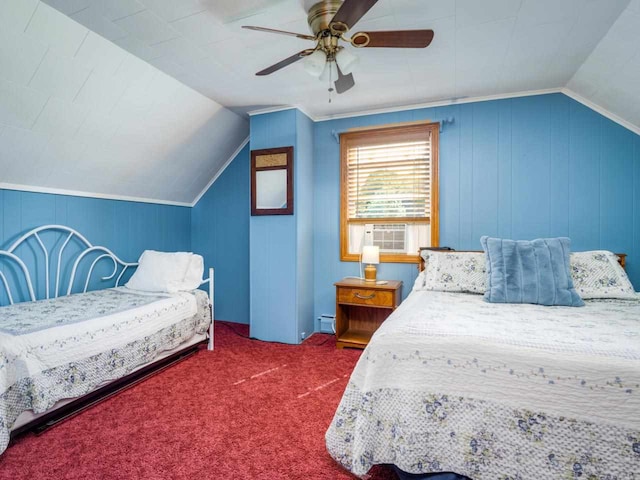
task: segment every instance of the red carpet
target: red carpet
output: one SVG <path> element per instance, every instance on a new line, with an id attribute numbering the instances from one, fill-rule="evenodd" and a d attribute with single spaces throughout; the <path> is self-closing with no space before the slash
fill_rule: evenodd
<path id="1" fill-rule="evenodd" d="M 202 350 L 192 357 L 49 430 L 40 436 L 28 435 L 20 438 L 0 456 L 0 479 L 347 479 L 355 478 L 339 467 L 325 451 L 324 436 L 360 352 L 352 350 L 336 350 L 333 336 L 315 334 L 302 345 L 294 346 L 249 340 L 233 333 L 232 328 L 246 335 L 246 326 L 219 322 L 216 326 L 216 351 Z M 377 480 L 396 478 L 394 474 L 384 467 L 377 467 L 370 478 Z"/>

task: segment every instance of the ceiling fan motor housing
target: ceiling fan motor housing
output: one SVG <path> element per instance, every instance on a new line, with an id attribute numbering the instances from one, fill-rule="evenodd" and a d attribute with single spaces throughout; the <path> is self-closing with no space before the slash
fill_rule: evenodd
<path id="1" fill-rule="evenodd" d="M 340 0 L 326 0 L 314 4 L 310 9 L 308 15 L 308 23 L 312 31 L 316 36 L 322 31 L 329 30 L 331 21 L 339 9 L 343 2 Z"/>

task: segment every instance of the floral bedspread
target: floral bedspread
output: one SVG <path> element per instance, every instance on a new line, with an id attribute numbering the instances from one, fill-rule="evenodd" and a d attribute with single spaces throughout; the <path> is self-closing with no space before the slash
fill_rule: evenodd
<path id="1" fill-rule="evenodd" d="M 575 479 L 640 479 L 640 297 L 636 300 L 590 300 L 581 308 L 485 303 L 481 295 L 441 292 L 415 291 L 381 326 L 358 362 L 325 438 L 329 453 L 348 470 L 362 477 L 375 464 L 391 463 L 410 473 L 453 472 L 478 480 Z"/>
<path id="2" fill-rule="evenodd" d="M 112 288 L 89 292 L 85 294 L 77 294 L 33 302 L 24 302 L 0 308 L 0 332 L 12 335 L 21 335 L 58 326 L 85 321 L 139 307 L 167 297 L 167 294 L 143 294 L 124 288 Z"/>
<path id="3" fill-rule="evenodd" d="M 42 413 L 62 399 L 82 396 L 108 381 L 123 377 L 139 366 L 152 361 L 163 352 L 177 347 L 197 333 L 202 334 L 207 330 L 210 319 L 207 294 L 199 290 L 166 295 L 137 292 L 120 287 L 108 293 L 103 290 L 65 297 L 65 307 L 52 310 L 49 301 L 31 302 L 24 329 L 20 330 L 20 321 L 11 315 L 11 330 L 23 333 L 13 335 L 0 330 L 0 454 L 7 448 L 13 423 L 23 411 L 31 410 L 35 413 Z M 46 329 L 32 328 L 39 311 L 43 316 L 53 311 L 55 319 L 49 321 L 54 327 Z M 61 311 L 81 310 L 87 305 L 91 312 L 104 312 L 89 320 L 79 320 L 85 313 L 70 314 L 67 322 Z M 113 308 L 111 315 L 106 313 L 108 308 Z"/>

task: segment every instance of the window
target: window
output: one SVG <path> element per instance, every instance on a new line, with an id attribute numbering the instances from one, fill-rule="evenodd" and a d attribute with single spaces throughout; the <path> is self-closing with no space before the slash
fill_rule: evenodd
<path id="1" fill-rule="evenodd" d="M 400 262 L 413 263 L 418 261 L 417 251 L 421 246 L 438 246 L 438 145 L 439 123 L 422 123 L 349 132 L 340 135 L 341 153 L 341 261 L 359 261 L 362 245 L 379 245 L 382 262 Z"/>

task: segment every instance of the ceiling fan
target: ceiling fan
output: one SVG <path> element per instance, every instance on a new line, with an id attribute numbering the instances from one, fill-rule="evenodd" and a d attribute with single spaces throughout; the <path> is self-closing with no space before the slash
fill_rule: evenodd
<path id="1" fill-rule="evenodd" d="M 243 28 L 265 32 L 292 36 L 316 42 L 316 47 L 303 50 L 255 74 L 259 76 L 269 75 L 293 63 L 305 58 L 305 70 L 310 74 L 324 80 L 334 81 L 337 93 L 344 93 L 355 85 L 351 71 L 357 62 L 357 57 L 340 45 L 341 40 L 347 42 L 358 48 L 385 47 L 394 48 L 425 48 L 430 44 L 434 36 L 433 30 L 413 30 L 358 32 L 347 38 L 346 33 L 376 4 L 378 0 L 323 0 L 313 5 L 308 12 L 308 23 L 314 35 L 302 34 L 255 26 L 243 26 Z"/>

